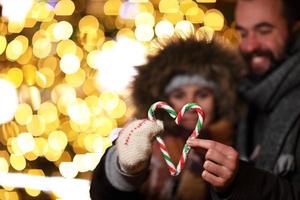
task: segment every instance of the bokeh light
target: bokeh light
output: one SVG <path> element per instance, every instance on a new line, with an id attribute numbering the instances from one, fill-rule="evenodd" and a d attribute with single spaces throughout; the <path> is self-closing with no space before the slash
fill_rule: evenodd
<path id="1" fill-rule="evenodd" d="M 0 91 L 1 95 L 0 102 L 0 111 L 1 115 L 0 116 L 0 124 L 2 124 L 12 120 L 17 110 L 18 104 L 18 98 L 16 89 L 14 85 L 10 82 L 6 80 L 0 78 Z"/>
<path id="2" fill-rule="evenodd" d="M 89 200 L 88 181 L 82 183 L 83 179 L 90 180 L 92 170 L 96 167 L 106 149 L 112 145 L 111 133 L 113 129 L 121 127 L 131 118 L 134 108 L 130 96 L 130 84 L 136 74 L 136 67 L 145 63 L 147 54 L 155 52 L 157 39 L 164 39 L 175 34 L 186 35 L 192 33 L 210 38 L 215 34 L 222 34 L 228 42 L 237 45 L 241 39 L 239 35 L 217 7 L 215 0 L 132 0 L 128 1 L 114 0 L 103 1 L 93 0 L 82 1 L 68 0 L 50 0 L 44 1 L 22 0 L 0 0 L 3 16 L 0 17 L 0 90 L 1 94 L 0 103 L 0 169 L 7 177 L 1 176 L 0 183 L 3 189 L 0 190 L 0 199 L 28 199 L 76 199 Z M 43 184 L 34 181 L 42 181 Z"/>

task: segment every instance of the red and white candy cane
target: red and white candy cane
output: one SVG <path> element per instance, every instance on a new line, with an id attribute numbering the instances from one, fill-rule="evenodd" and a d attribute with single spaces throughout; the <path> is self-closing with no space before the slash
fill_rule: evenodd
<path id="1" fill-rule="evenodd" d="M 204 117 L 204 112 L 202 108 L 198 105 L 194 103 L 189 103 L 183 106 L 181 110 L 177 115 L 176 111 L 166 103 L 161 101 L 155 103 L 149 108 L 148 113 L 148 118 L 151 120 L 155 120 L 155 110 L 158 109 L 163 109 L 167 111 L 169 115 L 173 118 L 176 118 L 175 121 L 178 126 L 184 114 L 184 113 L 191 109 L 197 112 L 198 116 L 198 120 L 197 121 L 196 126 L 191 135 L 194 138 L 198 136 L 203 123 Z M 165 144 L 161 137 L 158 135 L 155 137 L 159 144 L 162 155 L 166 162 L 171 175 L 175 176 L 179 175 L 183 168 L 186 161 L 187 156 L 190 150 L 190 147 L 186 144 L 184 145 L 181 157 L 179 162 L 176 168 L 169 154 Z"/>

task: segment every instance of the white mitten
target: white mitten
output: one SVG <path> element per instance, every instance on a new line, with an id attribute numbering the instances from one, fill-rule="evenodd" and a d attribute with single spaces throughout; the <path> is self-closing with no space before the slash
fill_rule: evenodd
<path id="1" fill-rule="evenodd" d="M 158 120 L 152 121 L 146 119 L 142 120 L 136 120 L 131 122 L 124 127 L 121 131 L 116 143 L 118 156 L 119 158 L 119 163 L 122 170 L 130 174 L 135 174 L 141 171 L 146 168 L 149 163 L 152 152 L 152 143 L 156 135 L 163 131 L 163 123 Z"/>

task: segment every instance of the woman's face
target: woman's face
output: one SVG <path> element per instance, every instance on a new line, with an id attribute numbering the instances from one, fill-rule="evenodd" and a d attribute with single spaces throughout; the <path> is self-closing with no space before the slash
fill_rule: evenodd
<path id="1" fill-rule="evenodd" d="M 195 103 L 201 106 L 204 110 L 205 114 L 205 118 L 203 126 L 207 127 L 208 124 L 210 124 L 214 116 L 214 106 L 215 108 L 214 98 L 212 90 L 206 87 L 202 87 L 198 85 L 185 85 L 175 89 L 169 94 L 168 98 L 169 102 L 174 109 L 178 113 L 185 104 L 190 103 Z M 183 117 L 181 123 L 181 124 L 185 129 L 189 130 L 193 130 L 195 127 L 198 117 L 196 112 L 192 110 L 186 112 Z"/>

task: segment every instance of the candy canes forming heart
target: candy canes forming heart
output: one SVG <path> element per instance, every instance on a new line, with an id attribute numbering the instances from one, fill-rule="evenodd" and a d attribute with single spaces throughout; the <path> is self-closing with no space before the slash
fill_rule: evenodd
<path id="1" fill-rule="evenodd" d="M 176 119 L 175 120 L 175 121 L 178 126 L 180 122 L 185 112 L 186 112 L 191 109 L 197 112 L 198 116 L 198 118 L 195 129 L 194 130 L 191 135 L 191 137 L 195 138 L 198 136 L 203 123 L 204 117 L 204 112 L 202 108 L 198 105 L 194 103 L 189 103 L 184 105 L 181 110 L 177 115 L 176 111 L 166 103 L 164 102 L 157 102 L 153 104 L 152 104 L 148 111 L 148 118 L 151 120 L 155 120 L 155 110 L 158 109 L 162 109 L 166 110 L 171 117 Z M 179 162 L 176 168 L 169 154 L 165 144 L 161 137 L 157 134 L 156 139 L 158 141 L 162 155 L 166 162 L 169 170 L 172 176 L 176 176 L 179 175 L 184 166 L 188 154 L 190 150 L 190 147 L 186 144 L 184 145 L 181 157 Z"/>

